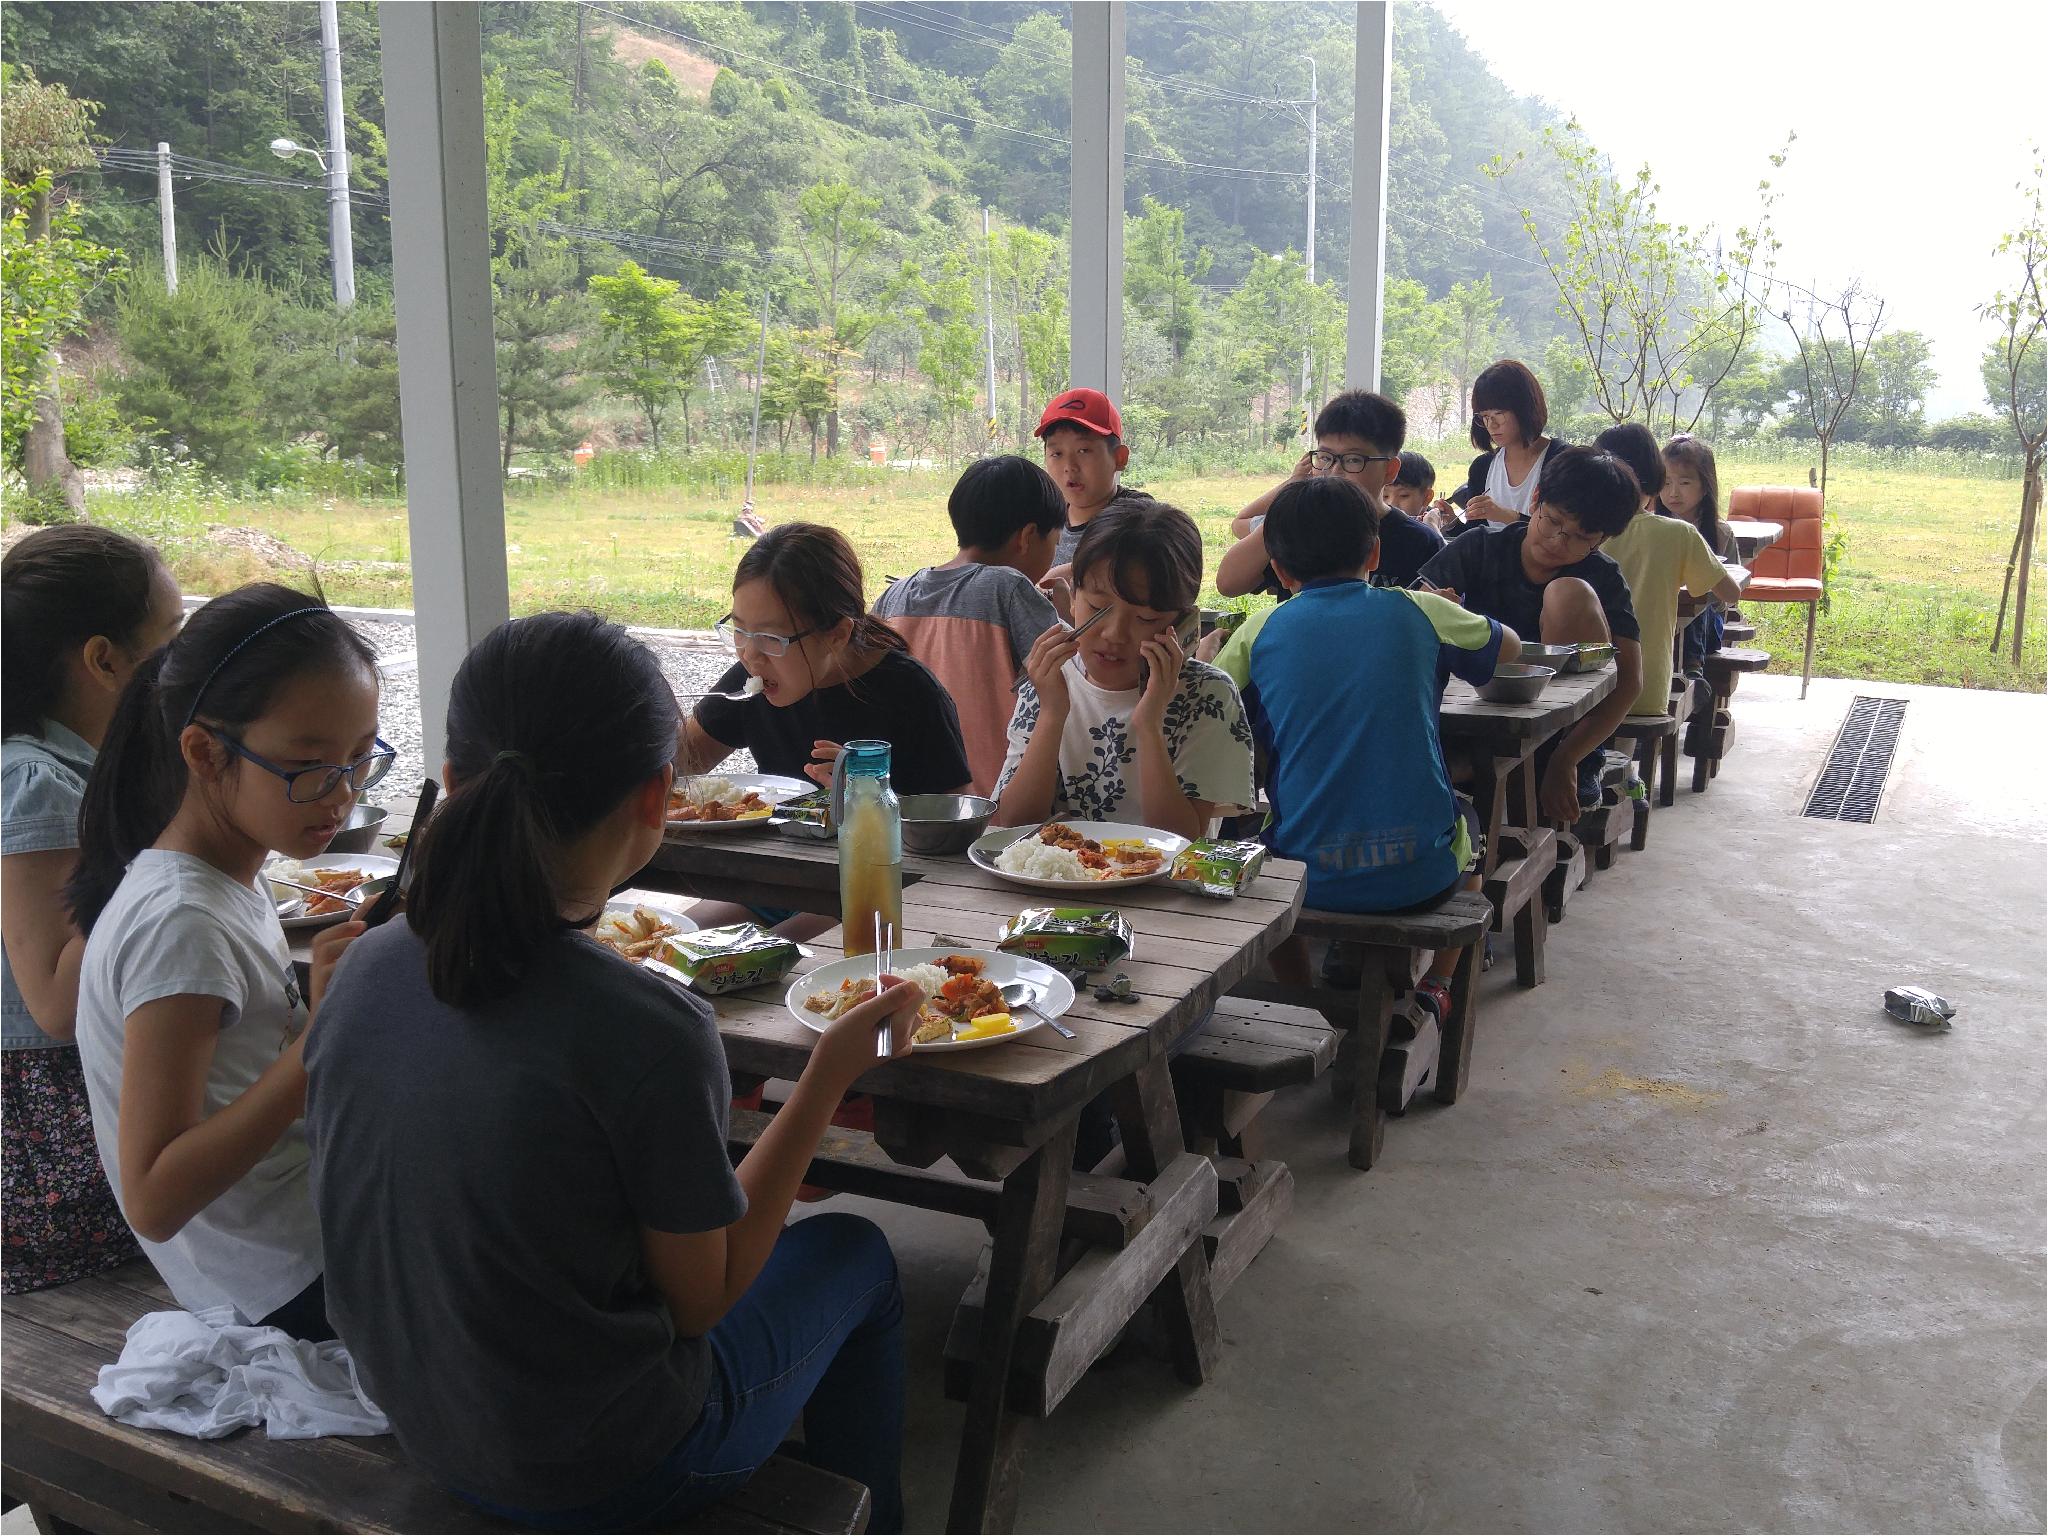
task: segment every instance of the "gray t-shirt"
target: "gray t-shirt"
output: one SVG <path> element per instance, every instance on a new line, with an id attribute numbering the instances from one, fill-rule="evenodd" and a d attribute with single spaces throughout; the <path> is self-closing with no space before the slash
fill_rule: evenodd
<path id="1" fill-rule="evenodd" d="M 428 988 L 423 943 L 402 920 L 360 938 L 338 968 L 307 1047 L 313 1195 L 328 1242 L 326 1307 L 372 1398 L 387 1414 L 407 1455 L 446 1485 L 503 1506 L 550 1513 L 589 1503 L 650 1472 L 699 1418 L 715 1368 L 706 1340 L 678 1338 L 663 1300 L 642 1268 L 640 1227 L 686 1234 L 729 1226 L 746 1208 L 726 1147 L 731 1084 L 710 1008 L 699 997 L 567 930 L 535 954 L 511 995 L 473 1010 L 443 1005 Z"/>
<path id="2" fill-rule="evenodd" d="M 149 848 L 137 856 L 88 937 L 81 972 L 76 1034 L 99 1152 L 113 1193 L 125 1206 L 119 1156 L 119 1116 L 128 1018 L 146 1004 L 179 995 L 218 1000 L 220 1028 L 205 1085 L 204 1112 L 211 1117 L 240 1096 L 305 1030 L 309 1016 L 272 898 L 193 855 Z M 243 1177 L 205 1207 L 166 1243 L 142 1241 L 142 1247 L 182 1307 L 193 1312 L 228 1304 L 243 1323 L 257 1322 L 296 1297 L 322 1273 L 321 1237 L 308 1187 L 305 1122 L 296 1120 Z"/>
<path id="3" fill-rule="evenodd" d="M 0 743 L 0 857 L 72 850 L 78 847 L 78 816 L 96 750 L 61 723 L 45 720 L 38 735 L 12 735 Z M 72 1042 L 47 1036 L 36 1023 L 18 989 L 3 947 L 0 943 L 0 1023 L 4 1023 L 4 1049 L 69 1049 Z"/>

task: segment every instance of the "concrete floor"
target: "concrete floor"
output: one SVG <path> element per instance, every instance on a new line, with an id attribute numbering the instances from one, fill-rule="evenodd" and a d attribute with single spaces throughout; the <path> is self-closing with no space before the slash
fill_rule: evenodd
<path id="1" fill-rule="evenodd" d="M 1144 1356 L 1095 1372 L 1032 1437 L 1019 1527 L 1028 1530 L 2044 1529 L 2044 847 L 2048 847 L 2048 701 L 2015 695 L 1818 682 L 1802 704 L 1794 677 L 1745 680 L 1736 757 L 1708 794 L 1655 813 L 1649 848 L 1594 879 L 1550 938 L 1548 985 L 1522 993 L 1505 964 L 1488 974 L 1470 1093 L 1455 1109 L 1421 1108 L 1390 1127 L 1384 1163 L 1367 1175 L 1347 1168 L 1339 1114 L 1319 1084 L 1278 1101 L 1274 1141 L 1299 1180 L 1292 1218 L 1219 1308 L 1225 1339 L 1217 1378 L 1192 1392 Z M 949 1219 L 869 1206 L 896 1239 L 911 1300 L 911 1526 L 942 1526 L 959 1424 L 935 1369 L 951 1304 L 970 1275 L 979 1229 Z M 1875 826 L 1824 825 L 1796 814 L 1852 694 L 1910 697 L 1891 789 Z M 1901 980 L 1926 983 L 1961 1006 L 1952 1033 L 1921 1034 L 1882 1013 L 1882 989 Z"/>
<path id="2" fill-rule="evenodd" d="M 1505 964 L 1488 974 L 1470 1093 L 1456 1109 L 1420 1108 L 1390 1128 L 1384 1162 L 1370 1175 L 1346 1167 L 1341 1117 L 1319 1084 L 1275 1104 L 1273 1143 L 1298 1177 L 1294 1214 L 1220 1307 L 1224 1341 L 1216 1379 L 1191 1392 L 1142 1354 L 1096 1371 L 1029 1441 L 1022 1530 L 2042 1530 L 2044 1526 L 2044 850 L 2048 845 L 2048 702 L 2014 695 L 1818 682 L 1802 704 L 1794 678 L 1745 680 L 1736 757 L 1711 792 L 1654 815 L 1650 848 L 1595 879 L 1550 938 L 1548 985 L 1522 993 Z M 937 1364 L 951 1308 L 971 1272 L 980 1229 L 956 1220 L 846 1200 L 878 1217 L 896 1242 L 910 1299 L 911 1447 L 906 1459 L 912 1529 L 943 1526 L 960 1415 L 941 1395 Z M 1874 827 L 1810 823 L 1796 814 L 1853 693 L 1895 693 L 1911 699 L 1891 790 Z M 1921 1034 L 1881 1012 L 1885 985 L 1926 983 L 1961 1005 L 1952 1033 Z"/>

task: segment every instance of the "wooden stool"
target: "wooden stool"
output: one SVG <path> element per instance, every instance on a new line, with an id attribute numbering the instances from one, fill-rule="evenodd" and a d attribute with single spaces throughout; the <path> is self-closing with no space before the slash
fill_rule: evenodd
<path id="1" fill-rule="evenodd" d="M 1338 1050 L 1332 1088 L 1341 1096 L 1348 1093 L 1353 1106 L 1348 1159 L 1355 1168 L 1371 1169 L 1383 1148 L 1385 1110 L 1382 1092 L 1398 1097 L 1397 1114 L 1419 1082 L 1432 1081 L 1438 1102 L 1454 1104 L 1467 1083 L 1475 1022 L 1478 949 L 1496 908 L 1478 892 L 1459 892 L 1431 911 L 1405 914 L 1347 914 L 1304 909 L 1294 926 L 1296 935 L 1357 946 L 1364 951 L 1363 975 L 1356 997 L 1327 987 L 1296 988 L 1254 978 L 1233 988 L 1234 996 L 1311 1008 L 1348 1035 Z M 1428 1013 L 1407 997 L 1435 950 L 1462 948 L 1451 989 L 1451 1017 L 1443 1022 L 1440 1041 Z M 1412 1038 L 1396 1041 L 1394 1023 L 1397 1002 L 1403 1006 Z M 1539 885 L 1548 865 L 1534 876 Z"/>
<path id="2" fill-rule="evenodd" d="M 1713 697 L 1711 714 L 1703 732 L 1686 743 L 1686 750 L 1694 759 L 1692 789 L 1703 793 L 1735 741 L 1735 730 L 1732 714 L 1732 696 L 1742 674 L 1767 670 L 1771 657 L 1767 651 L 1741 647 L 1727 647 L 1705 658 L 1704 669 Z"/>
<path id="3" fill-rule="evenodd" d="M 1632 802 L 1633 818 L 1631 848 L 1639 852 L 1646 846 L 1651 800 L 1667 807 L 1675 803 L 1679 722 L 1673 715 L 1627 716 L 1616 730 L 1616 739 L 1635 742 L 1638 770 L 1645 787 L 1643 798 Z M 1660 757 L 1664 768 L 1661 786 L 1658 771 Z"/>
<path id="4" fill-rule="evenodd" d="M 1316 1009 L 1230 996 L 1218 1002 L 1209 1021 L 1184 1052 L 1172 1060 L 1171 1071 L 1187 1144 L 1192 1147 L 1212 1141 L 1222 1156 L 1253 1158 L 1258 1156 L 1256 1118 L 1280 1088 L 1313 1081 L 1335 1061 L 1341 1036 Z"/>

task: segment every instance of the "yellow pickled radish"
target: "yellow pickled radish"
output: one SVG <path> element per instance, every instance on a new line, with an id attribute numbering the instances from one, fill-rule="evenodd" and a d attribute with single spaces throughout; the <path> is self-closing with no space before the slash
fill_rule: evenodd
<path id="1" fill-rule="evenodd" d="M 1015 1027 L 1010 1015 L 1005 1012 L 976 1017 L 955 1032 L 955 1040 L 985 1038 L 1013 1031 Z"/>

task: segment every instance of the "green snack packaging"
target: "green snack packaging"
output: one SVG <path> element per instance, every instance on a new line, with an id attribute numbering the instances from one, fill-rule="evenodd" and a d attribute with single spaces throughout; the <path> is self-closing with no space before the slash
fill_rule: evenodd
<path id="1" fill-rule="evenodd" d="M 666 942 L 661 967 L 674 973 L 700 994 L 711 996 L 779 982 L 807 952 L 801 946 L 750 922 L 675 935 Z"/>
<path id="2" fill-rule="evenodd" d="M 824 839 L 830 836 L 830 793 L 820 789 L 782 803 L 776 809 L 777 825 L 784 835 L 803 838 Z"/>
<path id="3" fill-rule="evenodd" d="M 1222 841 L 1198 840 L 1191 843 L 1175 860 L 1168 874 L 1166 883 L 1177 888 L 1222 898 L 1236 897 L 1258 874 L 1269 850 L 1257 841 Z"/>
<path id="4" fill-rule="evenodd" d="M 1027 909 L 1005 924 L 996 949 L 1002 952 L 1035 958 L 1075 977 L 1104 968 L 1131 955 L 1134 932 L 1121 913 L 1111 908 L 1060 907 Z"/>

